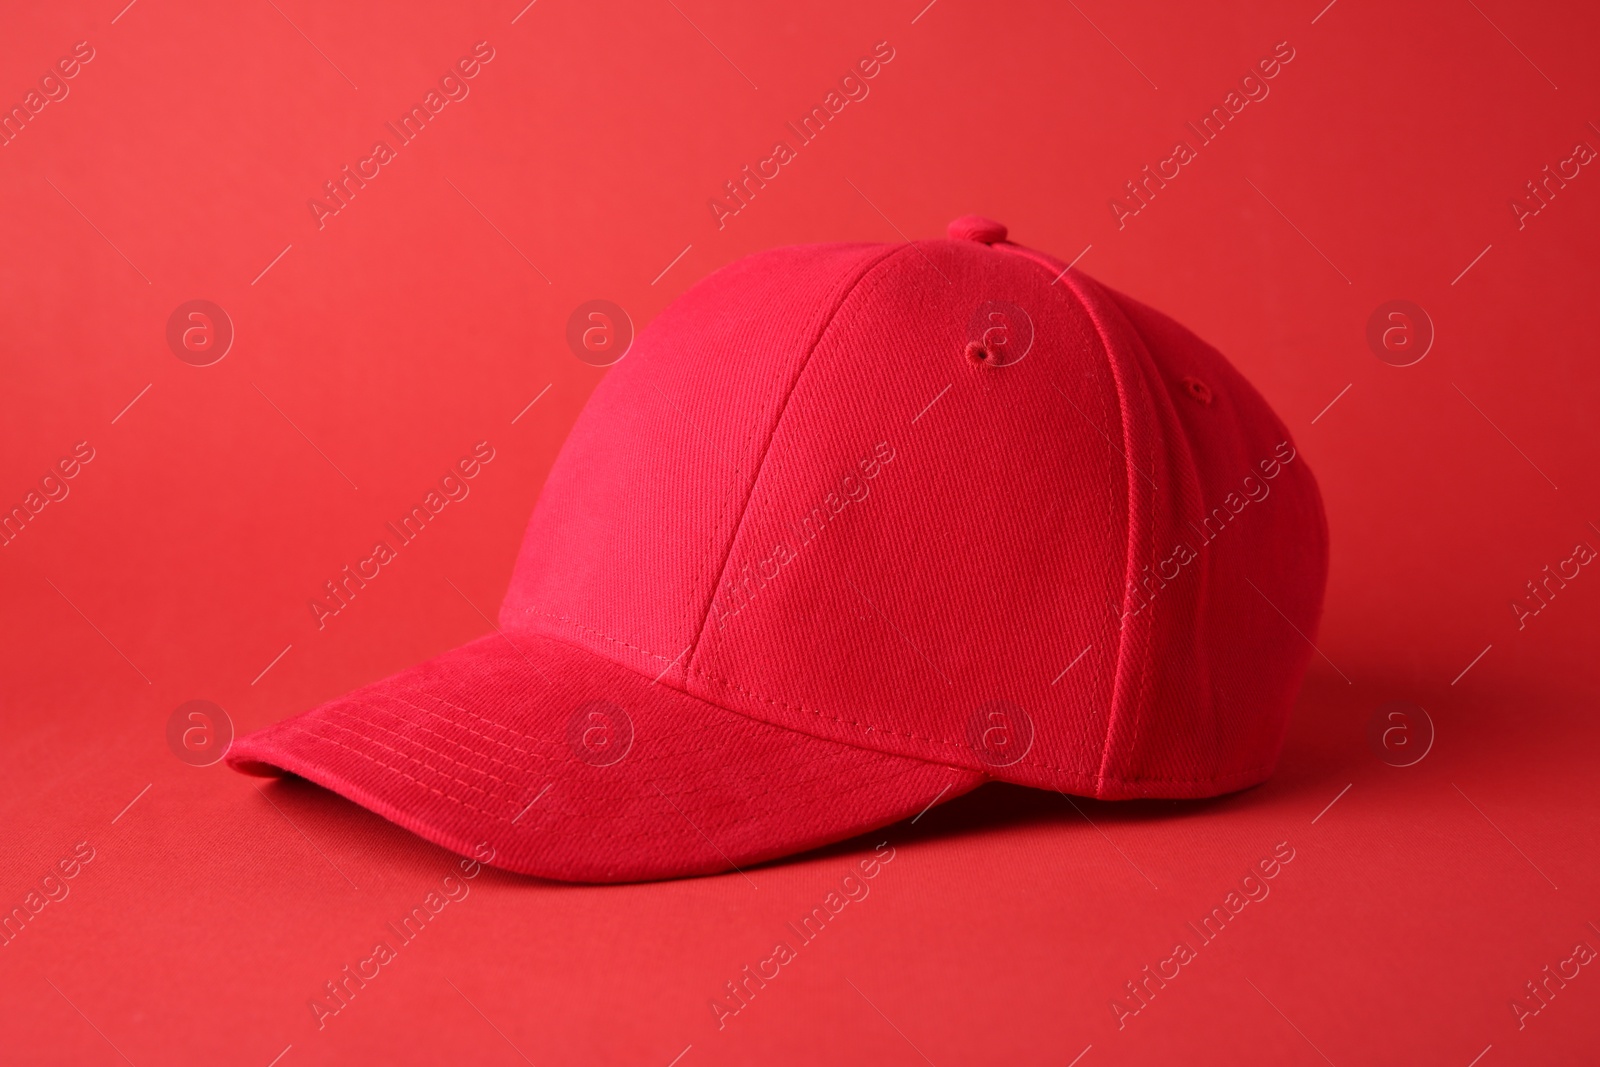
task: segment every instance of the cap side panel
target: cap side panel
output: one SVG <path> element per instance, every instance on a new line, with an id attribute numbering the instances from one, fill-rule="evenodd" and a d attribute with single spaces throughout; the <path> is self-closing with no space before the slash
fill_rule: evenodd
<path id="1" fill-rule="evenodd" d="M 1156 452 L 1130 412 L 1137 400 L 1149 400 L 1138 368 L 1114 356 L 1120 339 L 1114 326 L 1107 321 L 1106 307 L 1086 276 L 1046 253 L 1007 241 L 995 247 L 1037 263 L 1052 276 L 1051 286 L 1061 288 L 1063 296 L 1073 300 L 1088 316 L 1099 336 L 1099 349 L 1115 385 L 1118 426 L 1113 430 L 1121 436 L 1128 518 L 1123 571 L 1118 604 L 1117 645 L 1110 710 L 1100 744 L 1093 794 L 1099 796 L 1112 767 L 1113 735 L 1138 729 L 1137 717 L 1128 711 L 1145 703 L 1150 675 L 1137 666 L 1149 652 L 1148 617 L 1134 610 L 1139 567 L 1151 541 L 1150 520 L 1157 485 Z"/>
<path id="2" fill-rule="evenodd" d="M 682 684 L 694 664 L 701 640 L 714 615 L 717 591 L 724 581 L 745 524 L 761 473 L 799 383 L 811 365 L 812 356 L 836 321 L 839 311 L 864 282 L 895 256 L 909 251 L 912 245 L 889 246 L 878 256 L 861 265 L 852 282 L 837 293 L 828 312 L 816 325 L 816 329 L 791 373 L 766 433 L 766 438 L 747 485 L 742 505 L 718 567 L 704 599 L 701 621 L 685 654 L 679 663 L 668 668 L 667 676 L 675 682 Z"/>
<path id="3" fill-rule="evenodd" d="M 1217 753 L 1217 775 L 1266 777 L 1276 763 L 1301 682 L 1311 657 L 1327 574 L 1327 527 L 1315 479 L 1284 424 L 1250 383 L 1218 352 L 1172 319 L 1114 291 L 1112 297 L 1141 337 L 1153 370 L 1166 384 L 1180 433 L 1195 457 L 1201 500 L 1185 520 L 1206 586 L 1193 623 L 1208 672 L 1213 709 L 1209 736 L 1200 736 L 1205 720 L 1191 724 L 1189 745 L 1211 744 Z M 1141 766 L 1166 764 L 1178 757 L 1184 731 L 1169 728 L 1124 752 L 1129 780 L 1136 780 Z M 1203 382 L 1210 403 L 1198 403 L 1185 392 L 1188 382 Z"/>
<path id="4" fill-rule="evenodd" d="M 843 294 L 887 251 L 884 245 L 823 245 L 765 251 L 730 264 L 693 286 L 640 332 L 631 350 L 600 381 L 552 467 L 529 521 L 500 615 L 501 627 L 565 638 L 653 679 L 683 660 L 696 636 L 777 417 L 807 352 Z"/>
<path id="5" fill-rule="evenodd" d="M 1129 327 L 1096 284 L 1084 274 L 1069 272 L 1060 281 L 1080 301 L 1097 329 L 1118 391 L 1130 506 L 1119 649 L 1112 708 L 1101 750 L 1096 796 L 1116 792 L 1115 780 L 1121 775 L 1115 753 L 1124 745 L 1135 745 L 1146 723 L 1139 710 L 1149 705 L 1160 678 L 1153 662 L 1160 638 L 1157 613 L 1149 607 L 1157 588 L 1146 580 L 1148 567 L 1160 560 L 1157 538 L 1163 533 L 1164 494 L 1181 493 L 1190 475 L 1184 452 L 1172 456 L 1139 355 L 1130 345 Z M 1191 779 L 1206 772 L 1193 764 L 1161 770 L 1161 778 Z"/>
<path id="6" fill-rule="evenodd" d="M 1113 701 L 1101 745 L 1094 795 L 1106 798 L 1135 795 L 1194 796 L 1216 793 L 1223 740 L 1208 726 L 1215 721 L 1208 666 L 1198 628 L 1204 616 L 1198 605 L 1206 599 L 1206 569 L 1189 565 L 1182 516 L 1194 513 L 1200 506 L 1195 461 L 1172 407 L 1171 396 L 1152 363 L 1139 334 L 1103 286 L 1044 252 L 1009 243 L 999 247 L 1039 264 L 1079 303 L 1099 334 L 1100 349 L 1115 381 L 1123 435 L 1129 514 Z M 1166 758 L 1133 767 L 1125 753 L 1141 750 L 1147 737 L 1181 736 Z M 1196 722 L 1209 725 L 1198 732 L 1191 727 Z"/>
<path id="7" fill-rule="evenodd" d="M 1190 796 L 1212 795 L 1258 779 L 1266 773 L 1259 759 L 1238 752 L 1238 741 L 1221 731 L 1210 651 L 1217 643 L 1211 630 L 1220 621 L 1205 609 L 1213 588 L 1216 561 L 1194 543 L 1192 516 L 1204 513 L 1202 458 L 1196 455 L 1173 397 L 1144 339 L 1108 289 L 1090 281 L 1098 314 L 1140 382 L 1140 419 L 1159 443 L 1162 492 L 1151 497 L 1152 537 L 1129 579 L 1134 611 L 1146 617 L 1147 646 L 1124 666 L 1143 683 L 1129 695 L 1107 739 L 1101 795 L 1107 797 L 1184 795 L 1169 791 L 1168 783 L 1177 779 L 1190 783 Z"/>
<path id="8" fill-rule="evenodd" d="M 1286 543 L 1305 531 L 1314 543 L 1322 525 L 1319 502 L 1302 469 L 1279 483 L 1284 489 L 1270 512 L 1259 508 L 1238 518 L 1246 496 L 1267 493 L 1262 470 L 1279 471 L 1274 443 L 1289 441 L 1279 419 L 1223 356 L 1177 324 L 1078 273 L 1063 276 L 1086 303 L 1132 387 L 1123 393 L 1130 436 L 1130 465 L 1140 452 L 1134 438 L 1144 436 L 1154 448 L 1150 470 L 1161 491 L 1146 492 L 1149 539 L 1143 546 L 1133 540 L 1124 623 L 1128 637 L 1098 785 L 1102 797 L 1210 795 L 1260 782 L 1273 768 L 1309 646 L 1284 640 L 1294 629 L 1261 616 L 1275 610 L 1249 580 L 1321 589 L 1323 565 L 1312 558 L 1303 566 L 1282 567 Z M 1052 270 L 1051 257 L 1019 248 L 1015 249 Z M 1230 525 L 1227 536 L 1215 545 L 1222 524 Z M 1296 594 L 1288 610 L 1302 615 Z"/>

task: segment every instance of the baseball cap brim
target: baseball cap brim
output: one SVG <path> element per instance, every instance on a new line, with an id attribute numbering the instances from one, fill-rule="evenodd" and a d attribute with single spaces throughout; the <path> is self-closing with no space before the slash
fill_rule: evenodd
<path id="1" fill-rule="evenodd" d="M 715 873 L 748 866 L 867 832 L 961 795 L 988 780 L 982 773 L 845 745 L 754 720 L 671 688 L 585 649 L 541 635 L 497 632 L 309 711 L 238 738 L 225 757 L 234 769 L 259 776 L 291 773 L 326 787 L 438 845 L 515 872 L 566 881 L 623 882 Z"/>

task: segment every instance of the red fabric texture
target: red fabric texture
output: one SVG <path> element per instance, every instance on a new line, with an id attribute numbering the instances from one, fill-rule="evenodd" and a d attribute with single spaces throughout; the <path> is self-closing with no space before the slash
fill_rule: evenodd
<path id="1" fill-rule="evenodd" d="M 492 634 L 327 704 L 257 732 L 229 758 L 244 771 L 280 767 L 321 783 L 435 843 L 467 856 L 493 855 L 494 866 L 569 881 L 612 882 L 726 870 L 838 840 L 920 812 L 934 795 L 959 796 L 985 781 L 984 775 L 825 743 L 717 708 L 588 652 L 546 637 Z M 610 743 L 626 747 L 616 762 L 585 761 L 571 739 L 573 714 L 599 692 L 627 708 L 628 727 L 603 722 Z"/>
<path id="2" fill-rule="evenodd" d="M 1600 4 L 1196 5 L 884 3 L 212 3 L 9 4 L 0 38 L 1 103 L 31 113 L 0 149 L 5 221 L 0 501 L 13 520 L 0 559 L 0 1062 L 23 1067 L 858 1066 L 875 1067 L 1547 1067 L 1600 1061 L 1600 805 L 1600 570 L 1600 490 L 1600 379 L 1591 314 L 1600 280 L 1600 170 L 1573 157 L 1600 147 Z M 996 781 L 888 827 L 738 872 L 627 884 L 562 883 L 482 866 L 304 777 L 246 777 L 219 761 L 227 743 L 489 635 L 549 469 L 597 385 L 648 358 L 665 309 L 711 272 L 782 245 L 934 238 L 969 210 L 1009 224 L 1009 239 L 1056 255 L 1027 265 L 1056 293 L 1094 278 L 1160 362 L 1177 417 L 1202 425 L 1229 396 L 1185 363 L 1121 292 L 1168 315 L 1227 355 L 1289 427 L 1300 457 L 1202 551 L 1207 566 L 1231 553 L 1280 608 L 1291 607 L 1234 538 L 1277 518 L 1302 459 L 1315 473 L 1333 537 L 1325 607 L 1280 760 L 1264 783 L 1213 799 L 1100 800 Z M 873 624 L 918 665 L 896 626 L 959 684 L 924 634 L 938 602 L 890 603 L 871 559 L 838 551 L 904 486 L 943 485 L 922 447 L 1003 457 L 988 426 L 952 427 L 963 379 L 954 366 L 905 407 L 894 459 L 777 580 L 799 579 L 823 550 L 867 596 L 832 625 Z M 663 741 L 644 707 L 624 762 L 573 766 L 515 824 L 579 807 L 564 783 L 630 775 Z M 1103 642 L 1064 633 L 1048 681 L 1112 707 Z M 608 369 L 566 333 L 601 298 L 626 311 L 636 348 Z M 483 443 L 496 454 L 413 542 L 389 531 Z M 234 342 L 220 362 L 168 339 L 197 298 L 224 309 Z M 989 567 L 995 541 L 957 557 L 936 550 L 962 527 L 949 518 L 910 540 L 926 570 Z M 1125 451 L 1112 375 L 1095 370 L 1073 400 Z M 636 568 L 641 603 L 677 597 L 645 556 L 596 560 L 571 550 L 550 567 Z M 664 478 L 622 484 L 664 540 L 681 510 Z M 1120 517 L 1129 477 L 1100 472 L 1086 540 Z M 510 728 L 551 731 L 535 749 L 568 752 L 565 720 L 506 700 Z M 343 603 L 327 593 L 379 540 L 399 555 Z M 740 819 L 714 824 L 658 765 L 643 773 L 722 845 Z M 404 146 L 388 131 L 434 90 L 449 104 Z M 429 716 L 405 723 L 377 721 L 420 739 L 478 740 Z M 439 83 L 480 41 L 497 53 L 474 77 Z M 376 179 L 350 180 L 380 138 L 399 150 Z M 793 131 L 835 91 L 843 107 L 814 138 Z M 832 761 L 834 808 L 849 813 L 858 773 Z M 745 332 L 759 342 L 788 314 L 778 293 Z M 1050 349 L 973 375 L 998 389 Z M 921 351 L 923 326 L 885 325 L 894 352 Z M 1252 651 L 1225 615 L 1194 633 Z M 618 679 L 645 689 L 668 662 L 643 658 Z M 1196 465 L 1219 499 L 1246 472 Z M 678 416 L 652 391 L 634 420 Z M 550 822 L 541 833 L 604 838 L 601 829 Z M 772 587 L 719 634 L 735 641 Z M 203 733 L 184 712 L 197 699 L 214 705 Z M 722 375 L 759 354 L 730 344 Z M 796 150 L 773 179 L 775 140 Z M 398 952 L 370 978 L 377 942 Z"/>
<path id="3" fill-rule="evenodd" d="M 610 881 L 701 873 L 758 861 L 881 826 L 991 778 L 1101 798 L 1214 796 L 1262 781 L 1272 770 L 1311 650 L 1326 575 L 1328 542 L 1316 485 L 1280 421 L 1224 357 L 1173 322 L 1041 254 L 1003 243 L 1004 227 L 966 218 L 951 228 L 974 239 L 786 248 L 751 256 L 704 279 L 653 322 L 596 391 L 558 458 L 535 509 L 499 620 L 504 632 L 237 742 L 227 758 L 241 770 L 298 772 L 458 852 L 488 840 L 509 869 L 562 879 Z M 562 735 L 576 708 L 599 699 L 639 720 L 636 744 L 620 762 L 592 775 Z M 552 798 L 528 822 L 511 818 L 547 782 Z"/>

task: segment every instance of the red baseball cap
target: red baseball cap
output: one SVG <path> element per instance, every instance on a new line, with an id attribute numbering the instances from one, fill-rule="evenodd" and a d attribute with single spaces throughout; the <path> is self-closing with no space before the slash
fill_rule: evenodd
<path id="1" fill-rule="evenodd" d="M 331 789 L 442 846 L 526 874 L 573 881 L 633 881 L 736 869 L 885 826 L 995 779 L 1095 798 L 1199 798 L 1241 789 L 1271 774 L 1309 656 L 1326 580 L 1327 532 L 1317 485 L 1279 418 L 1223 356 L 1175 322 L 1046 255 L 1009 242 L 1001 224 L 971 216 L 951 223 L 948 240 L 786 247 L 751 256 L 715 272 L 664 310 L 596 389 L 550 472 L 534 512 L 493 634 L 234 742 L 226 761 L 247 774 L 294 773 Z"/>

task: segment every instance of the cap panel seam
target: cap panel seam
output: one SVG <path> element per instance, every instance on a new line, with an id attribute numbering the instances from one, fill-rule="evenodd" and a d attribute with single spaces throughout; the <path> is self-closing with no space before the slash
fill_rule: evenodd
<path id="1" fill-rule="evenodd" d="M 1131 718 L 1133 734 L 1129 741 L 1129 748 L 1135 748 L 1142 719 L 1132 704 L 1136 703 L 1133 693 L 1123 700 L 1127 653 L 1128 621 L 1137 615 L 1129 610 L 1138 581 L 1138 547 L 1135 543 L 1137 527 L 1133 511 L 1140 489 L 1134 478 L 1134 450 L 1129 409 L 1129 392 L 1143 381 L 1136 367 L 1132 369 L 1138 380 L 1125 382 L 1111 353 L 1113 340 L 1100 316 L 1090 308 L 1078 280 L 1065 280 L 1087 313 L 1099 337 L 1117 389 L 1128 483 L 1129 515 L 1127 530 L 1126 568 L 1123 583 L 1123 614 L 1119 622 L 1119 641 L 1117 663 L 1113 684 L 1113 698 L 1103 743 L 1098 780 L 1108 780 L 1114 740 L 1119 722 L 1124 717 Z M 1145 495 L 1144 519 L 1153 524 L 1149 536 L 1154 537 L 1153 527 L 1156 489 L 1152 481 Z"/>
<path id="2" fill-rule="evenodd" d="M 843 725 L 862 728 L 868 731 L 953 748 L 965 753 L 975 753 L 975 749 L 967 743 L 895 730 L 849 719 L 748 689 L 731 680 L 697 667 L 692 672 L 766 703 L 806 713 Z M 1215 780 L 1210 776 L 1197 778 L 1154 776 L 1127 777 L 1102 774 L 1086 775 L 1079 769 L 1024 758 L 1016 764 L 1066 774 L 1096 781 L 1131 785 L 1143 782 L 1159 782 L 1181 784 L 1206 784 Z M 714 704 L 705 697 L 687 694 L 695 699 L 765 725 L 805 733 L 795 727 L 758 718 L 747 712 Z M 819 740 L 861 748 L 849 741 L 807 734 Z M 928 757 L 889 752 L 884 754 L 932 762 Z M 1271 762 L 1257 767 L 1242 769 L 1241 774 L 1270 768 Z M 959 768 L 989 774 L 993 772 L 977 768 Z M 865 749 L 869 751 L 883 753 L 883 749 Z"/>
<path id="3" fill-rule="evenodd" d="M 1131 587 L 1137 580 L 1134 508 L 1141 490 L 1134 480 L 1133 443 L 1131 439 L 1127 391 L 1134 383 L 1124 383 L 1111 354 L 1111 340 L 1105 326 L 1086 300 L 1078 279 L 1087 277 L 1067 266 L 1052 278 L 1051 287 L 1060 282 L 1088 317 L 1101 344 L 1103 355 L 1117 395 L 1123 442 L 1122 457 L 1124 461 L 1129 509 L 1122 589 L 1121 616 L 1118 621 L 1116 663 L 1113 676 L 1111 699 L 1095 781 L 1100 782 L 1111 780 L 1108 775 L 1113 735 L 1122 709 L 1120 700 L 1127 650 L 1127 623 L 1130 618 Z M 1050 257 L 1033 249 L 1009 242 L 994 246 L 1034 262 L 1048 271 L 1053 271 L 1055 263 Z M 1146 515 L 1153 513 L 1155 488 L 1151 485 L 1147 498 Z M 1078 278 L 1068 278 L 1075 272 Z"/>
<path id="4" fill-rule="evenodd" d="M 663 653 L 651 651 L 623 639 L 582 623 L 568 616 L 556 615 L 530 607 L 526 609 L 527 613 L 562 622 L 581 632 L 593 634 L 611 643 L 620 645 L 654 659 L 666 662 L 672 658 Z"/>
<path id="5" fill-rule="evenodd" d="M 440 796 L 480 814 L 498 821 L 507 821 L 505 814 L 497 814 L 484 811 L 437 789 L 369 753 L 351 747 L 333 738 L 315 732 L 296 720 L 289 720 L 290 727 L 316 739 L 345 748 L 365 761 L 399 774 Z M 1025 760 L 1023 765 L 1051 771 L 1060 771 L 1072 776 L 1099 783 L 1104 782 L 1126 785 L 1135 785 L 1146 783 L 1203 785 L 1216 783 L 1218 779 L 1213 776 L 1197 777 L 1145 776 L 1086 776 L 1072 768 Z M 969 773 L 985 773 L 974 768 L 962 767 L 922 756 L 913 756 L 862 747 L 836 738 L 816 737 L 781 724 L 770 723 L 718 705 L 708 705 L 774 729 L 788 730 L 827 744 L 840 745 L 872 754 L 903 760 L 909 760 Z M 1273 760 L 1241 769 L 1223 777 L 1223 781 L 1242 779 L 1272 768 L 1277 760 Z M 387 747 L 342 723 L 319 719 L 320 724 L 338 727 L 383 747 Z M 411 763 L 437 773 L 436 769 L 412 756 L 390 749 Z M 494 795 L 480 788 L 452 778 L 458 783 L 490 797 Z M 953 742 L 943 742 L 969 752 L 969 747 Z M 813 709 L 798 708 L 818 715 L 824 714 Z M 772 701 L 783 705 L 783 701 Z M 797 705 L 784 705 L 799 708 Z"/>
<path id="6" fill-rule="evenodd" d="M 1197 537 L 1194 609 L 1192 620 L 1196 667 L 1203 683 L 1194 687 L 1202 695 L 1213 742 L 1210 763 L 1213 777 L 1223 776 L 1230 761 L 1223 728 L 1223 706 L 1218 696 L 1233 703 L 1217 683 L 1208 643 L 1210 635 L 1207 628 L 1212 590 L 1215 584 L 1214 561 L 1208 550 L 1210 543 L 1187 515 L 1182 515 L 1181 484 L 1184 468 L 1192 471 L 1193 489 L 1202 521 L 1209 517 L 1206 487 L 1199 476 L 1196 446 L 1176 408 L 1177 401 L 1168 382 L 1168 375 L 1177 373 L 1157 356 L 1155 345 L 1131 314 L 1128 297 L 1108 288 L 1105 294 L 1143 350 L 1140 366 L 1149 386 L 1154 407 L 1166 416 L 1165 423 L 1173 428 L 1176 435 L 1164 441 L 1163 451 L 1170 463 L 1176 506 L 1174 512 Z M 1222 393 L 1231 409 L 1237 411 L 1238 396 L 1224 386 Z M 1218 360 L 1232 369 L 1220 352 L 1214 352 Z M 1269 769 L 1276 764 L 1276 757 L 1265 766 Z M 1181 451 L 1181 458 L 1174 458 L 1173 451 Z M 1128 744 L 1132 750 L 1138 734 Z M 1160 413 L 1155 421 L 1163 422 Z"/>
<path id="7" fill-rule="evenodd" d="M 908 244 L 888 247 L 881 255 L 862 266 L 854 279 L 839 296 L 810 341 L 779 406 L 766 442 L 754 466 L 745 498 L 726 546 L 723 557 L 708 591 L 701 622 L 690 645 L 680 656 L 683 660 L 685 676 L 689 674 L 715 609 L 717 592 L 726 576 L 769 454 L 796 390 L 809 367 L 813 356 L 835 322 L 840 311 L 866 278 L 895 256 L 914 246 Z"/>

